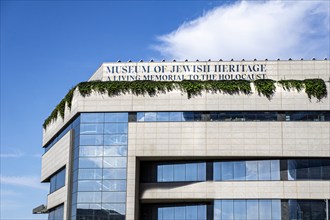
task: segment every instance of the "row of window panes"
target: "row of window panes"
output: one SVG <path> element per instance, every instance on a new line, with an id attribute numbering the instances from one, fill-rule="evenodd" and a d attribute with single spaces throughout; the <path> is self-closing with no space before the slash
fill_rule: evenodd
<path id="1" fill-rule="evenodd" d="M 78 180 L 78 192 L 85 191 L 126 191 L 126 180 Z"/>
<path id="2" fill-rule="evenodd" d="M 65 176 L 66 170 L 67 169 L 63 168 L 52 176 L 51 175 L 50 182 L 50 193 L 52 193 L 57 190 L 61 188 L 65 185 Z"/>
<path id="3" fill-rule="evenodd" d="M 127 145 L 127 134 L 116 134 L 112 135 L 80 135 L 80 138 L 79 142 L 80 146 L 83 145 Z"/>
<path id="4" fill-rule="evenodd" d="M 118 145 L 104 146 L 103 145 L 97 146 L 89 146 L 85 145 L 87 146 L 80 146 L 79 149 L 79 157 L 85 157 L 104 156 L 127 156 L 127 147 L 126 145 L 122 146 Z"/>
<path id="5" fill-rule="evenodd" d="M 77 203 L 121 203 L 125 203 L 126 201 L 126 192 L 78 192 L 77 195 Z"/>
<path id="6" fill-rule="evenodd" d="M 213 171 L 214 179 L 215 181 L 238 180 L 246 181 L 247 180 L 280 180 L 280 167 L 279 160 L 262 160 L 260 161 L 244 161 L 222 162 L 214 162 Z"/>
<path id="7" fill-rule="evenodd" d="M 51 211 L 50 209 L 48 216 L 48 220 L 60 220 L 64 219 L 64 205 L 61 205 L 57 207 L 52 209 Z"/>
<path id="8" fill-rule="evenodd" d="M 92 180 L 105 179 L 123 180 L 126 179 L 126 169 L 124 168 L 115 168 L 113 169 L 79 169 L 78 174 L 78 176 L 79 180 L 83 180 L 92 179 Z"/>
<path id="9" fill-rule="evenodd" d="M 186 206 L 166 207 L 164 207 L 158 208 L 158 220 L 206 220 L 207 218 L 207 206 L 205 205 L 188 205 Z"/>
<path id="10" fill-rule="evenodd" d="M 141 166 L 144 171 L 141 175 L 141 182 L 171 182 L 194 181 L 204 181 L 208 180 L 219 181 L 263 181 L 268 180 L 272 181 L 281 180 L 330 180 L 330 159 L 295 159 L 293 160 L 260 160 L 234 161 L 208 162 L 206 167 L 206 162 L 168 162 L 159 164 L 159 162 L 143 162 Z M 281 171 L 281 166 L 283 166 Z"/>
<path id="11" fill-rule="evenodd" d="M 170 165 L 172 164 L 162 165 L 158 165 L 157 168 L 157 182 L 170 182 L 191 181 L 205 181 L 206 179 L 206 163 L 187 163 L 185 164 L 178 164 Z"/>
<path id="12" fill-rule="evenodd" d="M 243 111 L 219 112 L 214 112 L 209 112 L 137 112 L 135 121 L 134 117 L 130 117 L 130 121 L 144 122 L 151 122 L 156 121 L 161 122 L 165 122 L 198 121 L 330 121 L 330 111 L 290 112 L 277 112 L 269 111 L 271 112 Z M 130 113 L 130 115 L 134 115 L 134 113 Z"/>
<path id="13" fill-rule="evenodd" d="M 179 220 L 194 219 L 231 220 L 288 220 L 286 219 L 295 220 L 324 220 L 328 219 L 330 208 L 327 204 L 330 200 L 283 200 L 275 199 L 271 200 L 265 199 L 254 199 L 249 200 L 214 200 L 214 205 L 208 203 L 203 205 L 190 203 L 185 205 L 179 204 L 162 204 L 142 205 L 142 220 L 174 220 L 181 219 Z M 213 210 L 213 217 L 209 215 L 212 208 Z"/>
<path id="14" fill-rule="evenodd" d="M 114 214 L 125 215 L 126 213 L 126 207 L 125 203 L 102 203 L 98 204 L 90 203 L 91 204 L 85 203 L 79 203 L 74 206 L 78 209 L 77 211 L 78 215 L 80 215 L 88 213 L 88 209 L 90 212 L 94 212 L 94 216 L 97 217 L 99 216 L 95 215 L 102 210 L 110 214 Z M 95 211 L 96 210 L 97 210 L 99 211 Z"/>
<path id="15" fill-rule="evenodd" d="M 316 180 L 321 179 L 326 180 L 330 180 L 330 159 L 326 160 L 326 159 L 321 160 L 313 159 L 298 159 L 294 160 L 288 160 L 288 180 L 311 180 L 315 179 Z"/>
<path id="16" fill-rule="evenodd" d="M 127 158 L 128 157 L 81 157 L 83 158 L 79 158 L 79 168 L 126 168 Z"/>
<path id="17" fill-rule="evenodd" d="M 281 220 L 281 200 L 214 200 L 214 220 L 259 220 L 257 219 L 266 220 Z"/>
<path id="18" fill-rule="evenodd" d="M 102 123 L 96 124 L 81 124 L 80 129 L 80 134 L 84 134 L 82 135 L 89 134 L 126 134 L 128 131 L 128 126 L 127 122 L 125 123 L 110 123 L 106 124 Z"/>
<path id="19" fill-rule="evenodd" d="M 81 123 L 95 123 L 95 122 L 99 123 L 116 122 L 114 123 L 121 122 L 128 122 L 128 113 L 126 112 L 122 113 L 81 113 Z"/>

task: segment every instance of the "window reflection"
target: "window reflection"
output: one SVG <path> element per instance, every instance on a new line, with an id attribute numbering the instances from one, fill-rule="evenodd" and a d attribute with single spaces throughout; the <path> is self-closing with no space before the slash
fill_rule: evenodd
<path id="1" fill-rule="evenodd" d="M 157 182 L 174 182 L 193 181 L 205 181 L 206 179 L 206 163 L 182 163 L 180 164 L 165 164 L 157 165 Z"/>

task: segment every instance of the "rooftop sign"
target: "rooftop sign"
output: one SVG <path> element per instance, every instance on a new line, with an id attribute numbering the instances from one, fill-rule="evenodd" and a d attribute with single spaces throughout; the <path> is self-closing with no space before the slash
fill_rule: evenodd
<path id="1" fill-rule="evenodd" d="M 258 63 L 244 64 L 240 63 L 232 64 L 224 64 L 221 62 L 182 62 L 160 63 L 155 63 L 152 62 L 148 63 L 105 63 L 102 67 L 102 81 L 131 81 L 142 80 L 165 81 L 199 80 L 249 80 L 264 79 L 266 78 L 267 66 L 263 63 Z"/>

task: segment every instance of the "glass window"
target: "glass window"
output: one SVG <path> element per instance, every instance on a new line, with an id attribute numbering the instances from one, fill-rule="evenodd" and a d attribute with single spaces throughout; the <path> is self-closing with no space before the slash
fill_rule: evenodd
<path id="1" fill-rule="evenodd" d="M 56 189 L 58 189 L 64 186 L 65 184 L 65 179 L 66 169 L 62 169 L 61 172 L 60 170 L 56 176 Z"/>
<path id="2" fill-rule="evenodd" d="M 104 131 L 105 134 L 118 134 L 127 133 L 128 131 L 128 123 L 113 123 L 109 124 L 105 124 Z"/>
<path id="3" fill-rule="evenodd" d="M 325 180 L 330 180 L 330 159 L 323 159 L 322 162 L 322 179 Z M 330 208 L 330 203 L 329 206 Z M 329 214 L 330 216 L 330 213 Z"/>
<path id="4" fill-rule="evenodd" d="M 106 212 L 115 213 L 116 215 L 120 214 L 121 215 L 125 215 L 126 213 L 126 206 L 123 202 L 123 204 L 117 203 L 119 204 L 108 203 L 110 204 L 102 203 L 102 209 L 108 211 Z"/>
<path id="5" fill-rule="evenodd" d="M 124 192 L 102 192 L 102 203 L 124 203 L 126 200 L 126 193 Z"/>
<path id="6" fill-rule="evenodd" d="M 119 146 L 113 145 L 115 146 L 104 146 L 104 156 L 127 156 L 127 146 Z"/>
<path id="7" fill-rule="evenodd" d="M 272 213 L 271 209 L 272 205 L 271 200 L 259 200 L 259 219 L 267 220 L 271 220 L 272 218 L 271 213 Z"/>
<path id="8" fill-rule="evenodd" d="M 232 162 L 224 162 L 223 161 L 221 169 L 222 168 L 221 172 L 222 176 L 222 178 L 220 179 L 225 180 L 233 180 L 234 178 L 234 163 Z"/>
<path id="9" fill-rule="evenodd" d="M 164 182 L 168 182 L 173 181 L 173 173 L 174 175 L 173 169 L 173 165 L 162 165 L 163 167 L 163 180 Z"/>
<path id="10" fill-rule="evenodd" d="M 104 180 L 102 184 L 102 190 L 105 191 L 126 191 L 126 180 Z"/>
<path id="11" fill-rule="evenodd" d="M 258 162 L 256 161 L 246 161 L 246 180 L 258 180 Z"/>
<path id="12" fill-rule="evenodd" d="M 175 214 L 175 218 L 173 218 L 178 220 L 180 219 L 184 220 L 186 219 L 185 214 L 185 207 L 183 206 L 181 207 L 175 207 L 174 210 Z"/>
<path id="13" fill-rule="evenodd" d="M 198 167 L 197 180 L 200 181 L 205 181 L 206 179 L 206 163 L 198 163 L 197 165 Z"/>
<path id="14" fill-rule="evenodd" d="M 101 191 L 102 189 L 102 184 L 101 180 L 79 180 L 78 183 L 78 191 Z"/>
<path id="15" fill-rule="evenodd" d="M 163 182 L 164 181 L 163 174 L 163 167 L 164 166 L 161 165 L 157 166 L 157 182 Z"/>
<path id="16" fill-rule="evenodd" d="M 163 220 L 170 220 L 174 219 L 174 208 L 172 207 L 165 207 L 167 208 L 162 208 L 162 214 Z"/>
<path id="17" fill-rule="evenodd" d="M 269 161 L 271 162 L 271 180 L 280 180 L 280 161 L 278 160 L 273 160 Z"/>
<path id="18" fill-rule="evenodd" d="M 102 145 L 103 143 L 103 135 L 80 135 L 80 145 Z"/>
<path id="19" fill-rule="evenodd" d="M 103 179 L 126 179 L 126 169 L 103 169 Z"/>
<path id="20" fill-rule="evenodd" d="M 170 112 L 169 115 L 169 120 L 173 122 L 178 122 L 182 121 L 182 112 Z"/>
<path id="21" fill-rule="evenodd" d="M 195 163 L 191 163 L 189 164 L 190 163 L 186 164 L 186 181 L 197 181 L 197 164 Z"/>
<path id="22" fill-rule="evenodd" d="M 185 209 L 186 209 L 185 216 L 186 214 L 186 219 L 189 220 L 196 220 L 197 218 L 197 206 L 186 206 Z"/>
<path id="23" fill-rule="evenodd" d="M 222 200 L 222 219 L 231 220 L 233 220 L 234 219 L 233 200 Z"/>
<path id="24" fill-rule="evenodd" d="M 169 112 L 157 112 L 156 116 L 156 120 L 159 121 L 165 121 L 163 122 L 169 121 Z"/>
<path id="25" fill-rule="evenodd" d="M 200 220 L 206 220 L 207 218 L 206 209 L 206 205 L 198 205 L 197 208 L 198 214 L 197 219 Z"/>
<path id="26" fill-rule="evenodd" d="M 104 113 L 81 113 L 80 118 L 81 123 L 88 123 L 99 122 L 103 122 L 104 120 Z"/>
<path id="27" fill-rule="evenodd" d="M 221 220 L 222 212 L 221 213 L 222 205 L 222 200 L 214 200 L 214 220 Z"/>
<path id="28" fill-rule="evenodd" d="M 245 180 L 246 178 L 246 172 L 245 174 L 246 170 L 245 168 L 246 166 L 245 161 L 237 161 L 239 162 L 234 162 L 234 180 Z"/>
<path id="29" fill-rule="evenodd" d="M 80 134 L 85 134 L 83 135 L 90 134 L 94 135 L 97 134 L 102 134 L 103 132 L 103 124 L 81 124 L 80 129 Z"/>
<path id="30" fill-rule="evenodd" d="M 137 121 L 144 121 L 145 116 L 144 118 L 144 112 L 138 112 L 137 115 Z"/>
<path id="31" fill-rule="evenodd" d="M 120 134 L 116 135 L 104 135 L 104 145 L 127 145 L 127 135 L 125 134 Z"/>
<path id="32" fill-rule="evenodd" d="M 79 169 L 78 178 L 81 179 L 102 179 L 102 169 Z"/>
<path id="33" fill-rule="evenodd" d="M 79 167 L 82 168 L 102 168 L 102 157 L 97 157 L 93 158 L 88 157 L 84 158 L 79 158 Z"/>
<path id="34" fill-rule="evenodd" d="M 309 162 L 309 179 L 314 180 L 312 179 L 319 180 L 317 179 L 322 179 L 322 161 L 320 160 L 314 159 L 310 159 Z"/>
<path id="35" fill-rule="evenodd" d="M 105 117 L 104 121 L 107 122 L 128 122 L 128 113 L 105 113 Z"/>
<path id="36" fill-rule="evenodd" d="M 214 162 L 213 165 L 213 178 L 216 182 L 217 181 L 221 180 L 221 162 Z"/>
<path id="37" fill-rule="evenodd" d="M 268 160 L 264 160 L 262 161 L 258 161 L 258 179 L 261 180 L 268 180 L 272 179 L 270 177 L 270 161 Z"/>
<path id="38" fill-rule="evenodd" d="M 259 219 L 259 211 L 258 200 L 247 200 L 247 219 L 250 220 L 254 220 Z"/>
<path id="39" fill-rule="evenodd" d="M 144 115 L 144 121 L 152 121 L 152 122 L 156 121 L 156 112 L 145 112 Z"/>
<path id="40" fill-rule="evenodd" d="M 78 192 L 77 197 L 77 202 L 80 203 L 97 203 L 101 202 L 101 192 Z"/>
<path id="41" fill-rule="evenodd" d="M 102 156 L 103 154 L 103 146 L 89 146 L 85 145 L 87 146 L 80 146 L 79 149 L 79 153 L 80 157 L 93 156 Z"/>
<path id="42" fill-rule="evenodd" d="M 247 216 L 246 200 L 234 200 L 234 219 L 245 219 L 247 218 L 246 214 Z"/>
<path id="43" fill-rule="evenodd" d="M 103 164 L 104 168 L 124 168 L 126 167 L 127 159 L 126 157 L 104 157 Z"/>
<path id="44" fill-rule="evenodd" d="M 281 220 L 282 216 L 281 218 L 281 200 L 272 200 L 272 220 Z"/>
<path id="45" fill-rule="evenodd" d="M 186 177 L 185 168 L 185 164 L 175 164 L 174 167 L 174 181 L 185 181 L 185 175 Z"/>
<path id="46" fill-rule="evenodd" d="M 194 112 L 183 112 L 183 121 L 194 121 Z"/>

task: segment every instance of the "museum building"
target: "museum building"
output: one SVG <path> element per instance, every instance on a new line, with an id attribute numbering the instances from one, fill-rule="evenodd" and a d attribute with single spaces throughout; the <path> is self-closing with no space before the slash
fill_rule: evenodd
<path id="1" fill-rule="evenodd" d="M 33 213 L 48 213 L 48 219 L 97 220 L 262 220 L 330 220 L 330 94 L 330 61 L 326 60 L 250 61 L 219 61 L 125 62 L 103 63 L 87 82 L 82 82 L 73 87 L 45 121 L 44 125 L 41 182 L 50 183 L 50 190 L 47 196 L 47 204 L 34 208 Z"/>

